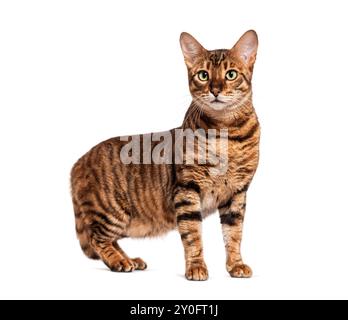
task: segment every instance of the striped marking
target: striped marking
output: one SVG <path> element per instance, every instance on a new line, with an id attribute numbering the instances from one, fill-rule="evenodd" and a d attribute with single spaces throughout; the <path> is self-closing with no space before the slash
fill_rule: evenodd
<path id="1" fill-rule="evenodd" d="M 181 189 L 189 189 L 195 191 L 196 193 L 200 193 L 200 188 L 198 184 L 197 184 L 193 181 L 188 181 L 190 182 L 182 183 L 178 183 L 176 187 L 180 189 L 175 192 L 175 196 L 180 190 Z"/>
<path id="2" fill-rule="evenodd" d="M 188 213 L 186 213 L 182 214 L 177 217 L 177 221 L 178 223 L 182 221 L 202 221 L 202 217 L 201 212 L 197 211 L 194 212 Z"/>
<path id="3" fill-rule="evenodd" d="M 239 220 L 243 220 L 243 219 L 242 215 L 237 212 L 229 212 L 231 213 L 224 214 L 220 216 L 220 218 L 221 224 L 225 224 L 230 226 L 234 226 L 238 224 L 237 221 Z"/>
<path id="4" fill-rule="evenodd" d="M 246 133 L 235 136 L 229 136 L 229 140 L 237 141 L 238 142 L 242 142 L 252 137 L 257 130 L 259 126 L 259 125 L 256 121 Z"/>
<path id="5" fill-rule="evenodd" d="M 177 209 L 184 206 L 192 205 L 192 203 L 190 201 L 186 200 L 182 200 L 182 201 L 175 203 L 175 209 Z"/>
<path id="6" fill-rule="evenodd" d="M 225 208 L 229 208 L 231 206 L 232 202 L 232 198 L 231 198 L 225 203 L 221 204 L 218 208 L 220 210 Z"/>

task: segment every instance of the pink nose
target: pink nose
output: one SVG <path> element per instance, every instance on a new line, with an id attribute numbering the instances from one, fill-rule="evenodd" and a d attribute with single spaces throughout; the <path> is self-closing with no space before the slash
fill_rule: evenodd
<path id="1" fill-rule="evenodd" d="M 220 91 L 220 90 L 216 88 L 212 88 L 214 89 L 211 89 L 211 93 L 216 97 L 219 95 Z"/>

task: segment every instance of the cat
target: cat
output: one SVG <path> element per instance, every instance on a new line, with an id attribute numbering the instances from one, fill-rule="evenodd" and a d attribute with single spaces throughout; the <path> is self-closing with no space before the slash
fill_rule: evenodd
<path id="1" fill-rule="evenodd" d="M 251 268 L 243 262 L 240 250 L 243 223 L 246 205 L 246 194 L 258 166 L 259 152 L 260 127 L 252 102 L 252 75 L 258 47 L 258 38 L 255 31 L 251 30 L 246 32 L 230 50 L 224 49 L 208 51 L 190 34 L 183 32 L 180 37 L 180 43 L 188 73 L 189 87 L 192 98 L 192 102 L 179 129 L 203 130 L 206 134 L 209 129 L 226 130 L 227 168 L 219 173 L 214 171 L 216 164 L 210 163 L 153 163 L 153 159 L 148 163 L 123 163 L 122 154 L 128 156 L 133 153 L 129 149 L 123 150 L 130 141 L 121 137 L 113 138 L 99 144 L 77 161 L 71 172 L 71 187 L 77 234 L 83 251 L 90 259 L 101 259 L 111 271 L 124 272 L 147 269 L 147 264 L 140 258 L 129 258 L 119 245 L 119 240 L 128 237 L 137 238 L 158 236 L 176 228 L 180 234 L 184 248 L 186 267 L 185 275 L 188 280 L 204 281 L 208 279 L 208 272 L 203 255 L 201 228 L 202 219 L 217 210 L 219 212 L 226 252 L 226 268 L 231 277 L 246 278 L 253 276 Z M 137 141 L 145 159 L 145 141 L 148 135 L 139 135 Z M 149 142 L 150 151 L 154 150 L 163 140 Z M 173 137 L 172 141 L 175 145 L 174 129 L 167 132 Z M 220 138 L 218 134 L 215 139 L 216 144 Z"/>

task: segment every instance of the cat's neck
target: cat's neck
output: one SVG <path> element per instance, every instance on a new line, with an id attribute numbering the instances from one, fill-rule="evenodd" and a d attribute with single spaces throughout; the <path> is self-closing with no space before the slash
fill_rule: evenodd
<path id="1" fill-rule="evenodd" d="M 186 114 L 182 127 L 184 129 L 190 129 L 194 130 L 201 129 L 211 129 L 234 128 L 238 128 L 241 124 L 249 119 L 255 112 L 253 106 L 251 96 L 243 105 L 224 109 L 218 111 L 210 108 L 206 106 L 199 106 L 196 102 L 192 102 Z"/>

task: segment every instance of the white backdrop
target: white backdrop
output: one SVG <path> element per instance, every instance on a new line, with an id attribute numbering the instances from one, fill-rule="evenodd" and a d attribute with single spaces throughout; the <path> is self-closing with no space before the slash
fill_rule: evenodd
<path id="1" fill-rule="evenodd" d="M 204 299 L 279 298 L 348 298 L 347 251 L 348 238 L 347 173 L 347 85 L 348 57 L 346 1 L 85 1 L 0 1 L 0 159 L 1 229 L 0 298 L 147 298 Z M 262 126 L 261 160 L 259 169 L 249 192 L 243 244 L 244 260 L 253 267 L 255 276 L 249 280 L 231 279 L 225 271 L 223 243 L 217 214 L 204 222 L 204 246 L 211 279 L 201 284 L 185 281 L 183 251 L 179 236 L 174 231 L 165 237 L 152 240 L 124 240 L 123 245 L 130 255 L 143 257 L 150 267 L 147 271 L 130 274 L 109 273 L 102 263 L 89 260 L 83 256 L 74 232 L 74 220 L 69 191 L 69 171 L 74 162 L 96 143 L 113 136 L 165 130 L 180 125 L 190 101 L 185 68 L 178 40 L 181 31 L 191 32 L 207 49 L 230 48 L 241 34 L 252 27 L 258 32 L 260 44 L 254 75 L 254 101 Z"/>

